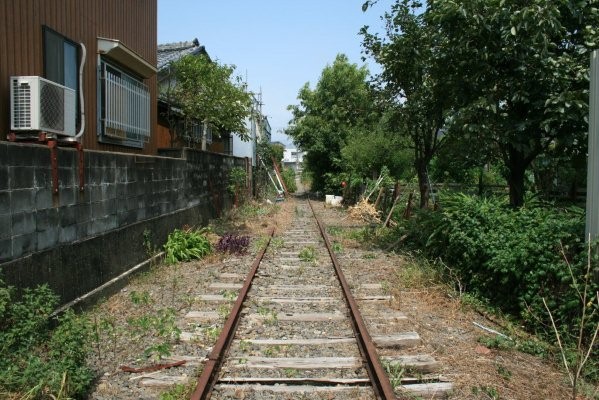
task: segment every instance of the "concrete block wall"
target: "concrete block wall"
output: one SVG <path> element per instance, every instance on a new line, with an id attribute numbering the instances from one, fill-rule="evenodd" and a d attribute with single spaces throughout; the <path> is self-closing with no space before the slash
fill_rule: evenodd
<path id="1" fill-rule="evenodd" d="M 11 146 L 0 144 L 0 262 L 11 259 L 38 250 L 38 242 L 43 246 L 53 246 L 58 238 L 58 213 L 50 211 L 53 206 L 52 186 L 50 170 L 50 154 L 47 148 L 40 146 Z"/>
<path id="2" fill-rule="evenodd" d="M 184 149 L 165 151 L 165 156 L 148 156 L 90 151 L 84 151 L 84 191 L 79 188 L 78 154 L 74 149 L 59 147 L 57 151 L 59 194 L 52 194 L 52 175 L 49 147 L 42 145 L 0 142 L 0 270 L 8 283 L 21 287 L 47 282 L 59 291 L 65 302 L 110 279 L 144 259 L 142 230 L 155 231 L 157 245 L 163 243 L 169 231 L 184 224 L 195 225 L 205 223 L 207 219 L 212 218 L 229 202 L 226 189 L 228 172 L 233 166 L 244 166 L 246 160 L 225 155 Z M 104 254 L 118 248 L 122 254 L 117 258 Z M 78 289 L 73 289 L 69 279 L 76 276 Z M 83 254 L 78 254 L 78 249 L 84 249 Z M 81 271 L 87 271 L 82 277 Z"/>

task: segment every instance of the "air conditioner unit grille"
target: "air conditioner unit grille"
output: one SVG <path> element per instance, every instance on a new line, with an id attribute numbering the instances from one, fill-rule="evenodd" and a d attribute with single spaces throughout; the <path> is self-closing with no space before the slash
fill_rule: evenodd
<path id="1" fill-rule="evenodd" d="M 31 129 L 32 124 L 31 119 L 31 86 L 29 82 L 20 82 L 17 80 L 13 80 L 13 94 L 12 98 L 13 104 L 13 110 L 12 121 L 13 129 Z"/>
<path id="2" fill-rule="evenodd" d="M 64 97 L 64 89 L 42 81 L 40 84 L 40 127 L 44 130 L 53 130 L 64 131 L 64 116 L 65 112 Z"/>

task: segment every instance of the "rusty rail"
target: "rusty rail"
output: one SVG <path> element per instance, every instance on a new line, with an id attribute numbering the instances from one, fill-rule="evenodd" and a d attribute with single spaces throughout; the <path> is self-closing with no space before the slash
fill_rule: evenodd
<path id="1" fill-rule="evenodd" d="M 201 400 L 208 399 L 211 391 L 216 381 L 223 359 L 227 352 L 233 339 L 237 327 L 239 322 L 242 306 L 251 287 L 253 279 L 274 234 L 274 226 L 269 233 L 268 241 L 260 251 L 256 257 L 252 265 L 249 273 L 240 292 L 229 316 L 217 341 L 210 354 L 198 381 L 196 388 L 191 397 L 191 400 Z"/>
<path id="2" fill-rule="evenodd" d="M 386 400 L 397 399 L 387 374 L 381 364 L 374 344 L 371 337 L 368 332 L 356 302 L 352 294 L 349 286 L 345 278 L 340 265 L 337 260 L 325 230 L 324 226 L 316 214 L 310 200 L 308 200 L 310 207 L 317 222 L 320 231 L 333 263 L 337 277 L 341 284 L 344 296 L 348 307 L 350 311 L 351 324 L 355 334 L 359 349 L 366 363 L 366 368 L 373 385 L 373 388 L 377 397 Z"/>
<path id="3" fill-rule="evenodd" d="M 355 300 L 334 253 L 323 224 L 315 213 L 312 203 L 308 200 L 311 209 L 325 243 L 342 289 L 345 300 L 350 312 L 350 318 L 359 349 L 364 361 L 375 395 L 379 398 L 385 400 L 397 399 L 388 377 L 378 357 L 375 346 L 368 332 Z M 208 399 L 217 379 L 222 362 L 227 353 L 236 331 L 239 322 L 242 306 L 251 287 L 253 279 L 274 233 L 274 228 L 272 228 L 267 242 L 256 257 L 231 312 L 198 380 L 196 388 L 192 395 L 190 400 L 201 400 Z"/>

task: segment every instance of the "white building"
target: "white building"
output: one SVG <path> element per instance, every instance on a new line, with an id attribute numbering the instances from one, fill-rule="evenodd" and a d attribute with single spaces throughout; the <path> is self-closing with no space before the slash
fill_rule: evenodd
<path id="1" fill-rule="evenodd" d="M 285 148 L 284 153 L 283 162 L 284 166 L 292 168 L 296 171 L 301 172 L 304 154 L 304 152 L 299 150 L 295 148 Z"/>
<path id="2" fill-rule="evenodd" d="M 249 141 L 243 141 L 239 135 L 233 135 L 233 155 L 240 157 L 247 157 L 252 159 L 252 166 L 256 166 L 257 159 L 256 155 L 257 143 L 264 139 L 270 143 L 271 137 L 271 128 L 267 117 L 262 114 L 260 95 L 258 98 L 252 95 L 252 111 L 249 117 L 246 118 L 245 123 L 250 137 Z"/>

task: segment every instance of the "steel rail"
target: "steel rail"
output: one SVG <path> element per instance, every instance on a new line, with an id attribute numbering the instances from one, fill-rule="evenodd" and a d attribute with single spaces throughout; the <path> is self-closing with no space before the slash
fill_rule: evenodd
<path id="1" fill-rule="evenodd" d="M 253 263 L 230 314 L 224 325 L 220 335 L 210 354 L 198 381 L 196 388 L 191 397 L 191 400 L 201 400 L 208 399 L 212 389 L 216 381 L 223 359 L 227 352 L 234 337 L 239 321 L 243 304 L 251 287 L 255 275 L 267 249 L 274 234 L 275 229 L 273 226 L 269 233 L 268 240 L 256 257 Z"/>
<path id="2" fill-rule="evenodd" d="M 364 322 L 355 299 L 345 278 L 340 265 L 337 260 L 325 230 L 324 226 L 318 217 L 310 200 L 308 199 L 309 204 L 327 248 L 335 270 L 337 277 L 341 284 L 345 299 L 350 312 L 350 317 L 352 325 L 358 344 L 359 349 L 366 363 L 366 369 L 373 384 L 373 388 L 377 397 L 386 400 L 397 399 L 387 374 L 380 361 L 374 344 Z"/>

